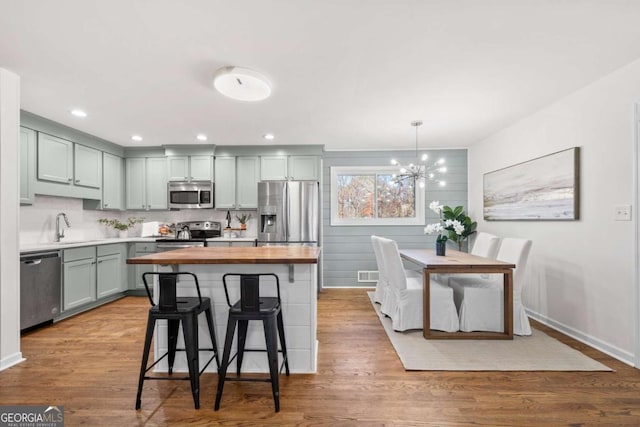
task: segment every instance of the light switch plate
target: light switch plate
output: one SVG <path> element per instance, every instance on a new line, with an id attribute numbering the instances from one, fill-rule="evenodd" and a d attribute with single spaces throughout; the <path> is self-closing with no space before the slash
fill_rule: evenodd
<path id="1" fill-rule="evenodd" d="M 614 207 L 614 220 L 619 221 L 631 221 L 631 205 L 618 205 Z"/>

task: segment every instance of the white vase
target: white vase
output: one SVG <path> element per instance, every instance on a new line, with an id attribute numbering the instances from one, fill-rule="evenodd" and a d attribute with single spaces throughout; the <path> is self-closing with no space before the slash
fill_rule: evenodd
<path id="1" fill-rule="evenodd" d="M 127 238 L 128 236 L 128 230 L 119 230 L 119 238 Z"/>

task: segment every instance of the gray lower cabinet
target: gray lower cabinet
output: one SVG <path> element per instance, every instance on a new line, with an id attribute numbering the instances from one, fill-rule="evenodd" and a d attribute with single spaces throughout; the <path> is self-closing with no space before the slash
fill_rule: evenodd
<path id="1" fill-rule="evenodd" d="M 63 311 L 65 311 L 96 301 L 96 267 L 95 247 L 85 247 L 83 248 L 74 248 L 63 251 Z"/>
<path id="2" fill-rule="evenodd" d="M 63 312 L 93 303 L 103 298 L 123 292 L 126 288 L 125 283 L 125 264 L 126 244 L 112 244 L 106 245 L 83 247 L 63 250 Z"/>
<path id="3" fill-rule="evenodd" d="M 129 290 L 143 290 L 145 289 L 142 277 L 143 273 L 148 272 L 154 272 L 154 265 L 146 265 L 136 264 L 134 265 L 129 265 Z M 141 256 L 157 252 L 156 251 L 156 243 L 133 243 L 129 250 L 129 257 Z"/>
<path id="4" fill-rule="evenodd" d="M 97 296 L 98 299 L 125 291 L 125 264 L 126 244 L 114 244 L 112 245 L 97 246 L 97 274 L 96 278 Z"/>

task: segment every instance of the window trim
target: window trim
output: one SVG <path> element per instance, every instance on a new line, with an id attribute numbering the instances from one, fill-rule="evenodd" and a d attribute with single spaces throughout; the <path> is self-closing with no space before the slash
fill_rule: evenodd
<path id="1" fill-rule="evenodd" d="M 415 217 L 407 218 L 374 218 L 348 219 L 338 218 L 338 202 L 337 179 L 338 175 L 353 174 L 353 175 L 364 174 L 392 174 L 397 172 L 397 167 L 389 166 L 341 166 L 339 167 L 330 167 L 331 173 L 330 193 L 331 201 L 331 226 L 370 226 L 399 225 L 406 226 L 425 225 L 425 188 L 415 185 L 415 205 L 414 210 L 416 214 Z M 375 180 L 377 190 L 377 180 Z"/>

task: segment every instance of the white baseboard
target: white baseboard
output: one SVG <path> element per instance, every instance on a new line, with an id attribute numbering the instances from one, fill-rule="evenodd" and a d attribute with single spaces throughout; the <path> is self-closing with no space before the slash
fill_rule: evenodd
<path id="1" fill-rule="evenodd" d="M 18 352 L 11 355 L 0 360 L 0 371 L 4 370 L 10 367 L 22 362 L 27 359 L 22 357 L 22 352 Z"/>
<path id="2" fill-rule="evenodd" d="M 587 345 L 629 365 L 635 367 L 635 358 L 633 354 L 582 332 L 542 315 L 529 309 L 526 309 L 527 314 L 532 318 L 541 323 Z"/>

